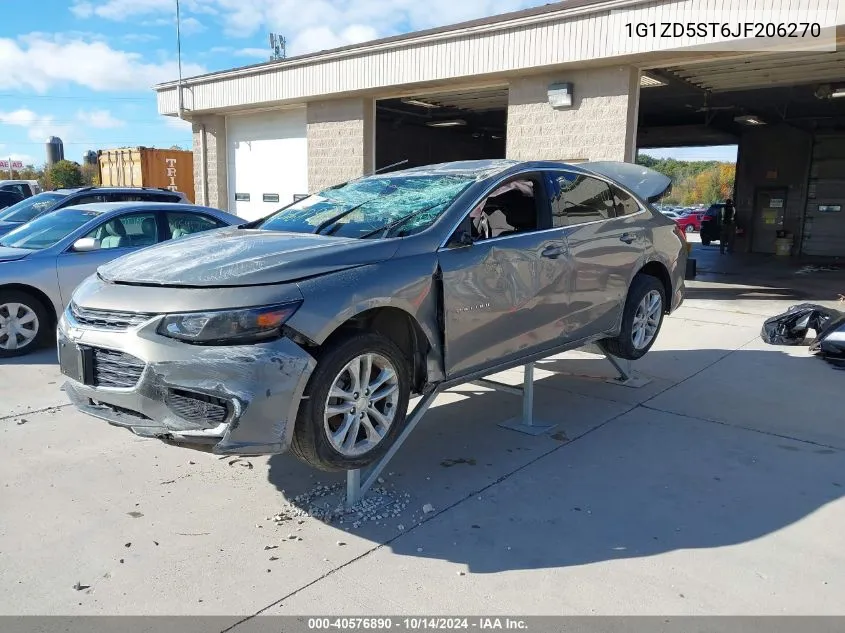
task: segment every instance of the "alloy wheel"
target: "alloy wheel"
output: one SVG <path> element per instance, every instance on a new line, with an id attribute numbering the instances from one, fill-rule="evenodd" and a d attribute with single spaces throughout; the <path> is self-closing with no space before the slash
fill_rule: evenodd
<path id="1" fill-rule="evenodd" d="M 388 433 L 396 417 L 399 394 L 399 382 L 396 369 L 388 359 L 378 354 L 368 353 L 357 356 L 344 367 L 334 379 L 325 405 L 324 424 L 326 436 L 334 450 L 346 458 L 357 457 L 370 451 L 378 445 Z"/>
<path id="2" fill-rule="evenodd" d="M 639 304 L 633 318 L 632 331 L 632 342 L 635 348 L 639 350 L 643 349 L 649 345 L 656 335 L 659 326 L 663 307 L 662 304 L 662 297 L 659 291 L 655 290 L 650 290 L 643 298 Z"/>
<path id="3" fill-rule="evenodd" d="M 40 325 L 37 315 L 32 308 L 23 303 L 8 303 L 0 304 L 0 349 L 11 351 L 19 350 L 31 344 L 38 334 Z"/>

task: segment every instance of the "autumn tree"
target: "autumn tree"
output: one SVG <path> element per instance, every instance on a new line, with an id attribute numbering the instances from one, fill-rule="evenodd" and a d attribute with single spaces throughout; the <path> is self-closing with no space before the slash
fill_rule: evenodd
<path id="1" fill-rule="evenodd" d="M 97 186 L 101 184 L 100 181 L 99 165 L 86 163 L 81 166 L 81 170 L 83 182 L 86 186 Z"/>
<path id="2" fill-rule="evenodd" d="M 79 164 L 68 160 L 61 160 L 49 167 L 46 171 L 44 181 L 45 189 L 56 189 L 82 186 L 84 182 L 82 171 Z"/>

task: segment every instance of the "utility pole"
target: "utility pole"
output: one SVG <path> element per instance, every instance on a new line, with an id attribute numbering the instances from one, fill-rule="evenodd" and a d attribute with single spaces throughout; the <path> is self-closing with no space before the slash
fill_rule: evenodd
<path id="1" fill-rule="evenodd" d="M 178 78 L 178 85 L 177 89 L 178 93 L 178 115 L 181 120 L 183 118 L 184 106 L 183 98 L 182 81 L 181 46 L 181 35 L 180 4 L 179 0 L 175 0 L 176 4 L 176 28 L 177 50 Z"/>

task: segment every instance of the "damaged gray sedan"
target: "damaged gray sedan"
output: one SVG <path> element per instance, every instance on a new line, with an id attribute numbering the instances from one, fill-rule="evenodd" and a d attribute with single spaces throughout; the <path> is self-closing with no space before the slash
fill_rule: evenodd
<path id="1" fill-rule="evenodd" d="M 77 408 L 140 435 L 220 454 L 273 454 L 291 449 L 299 458 L 323 470 L 363 468 L 382 456 L 402 430 L 410 396 L 517 366 L 598 340 L 616 356 L 637 360 L 654 344 L 664 316 L 682 303 L 687 250 L 682 232 L 648 204 L 669 189 L 669 179 L 648 169 L 623 163 L 591 163 L 577 166 L 552 162 L 467 161 L 367 176 L 311 195 L 262 220 L 148 248 L 106 264 L 77 289 L 58 326 L 58 350 L 67 393 Z"/>

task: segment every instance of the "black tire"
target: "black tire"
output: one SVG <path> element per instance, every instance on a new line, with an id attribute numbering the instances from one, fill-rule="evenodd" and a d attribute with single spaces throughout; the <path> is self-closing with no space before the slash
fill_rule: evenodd
<path id="1" fill-rule="evenodd" d="M 402 352 L 392 341 L 378 334 L 366 333 L 341 338 L 318 355 L 317 364 L 306 388 L 306 397 L 300 407 L 294 430 L 291 450 L 298 459 L 316 468 L 328 472 L 365 468 L 379 459 L 394 442 L 404 427 L 410 394 L 410 376 L 409 361 Z M 398 384 L 398 398 L 395 416 L 386 434 L 372 449 L 354 457 L 344 456 L 332 446 L 324 427 L 324 416 L 329 392 L 336 377 L 354 358 L 367 353 L 377 354 L 388 360 L 395 370 Z"/>
<path id="2" fill-rule="evenodd" d="M 685 229 L 686 233 L 693 233 L 695 230 L 694 226 L 692 224 L 688 224 Z"/>
<path id="3" fill-rule="evenodd" d="M 625 305 L 620 333 L 616 338 L 603 340 L 602 344 L 608 352 L 614 356 L 628 360 L 637 360 L 646 354 L 655 342 L 661 329 L 666 306 L 666 293 L 662 281 L 652 276 L 639 273 L 634 279 L 629 289 Z M 642 348 L 636 348 L 633 341 L 633 320 L 640 302 L 652 291 L 660 292 L 661 306 L 659 320 L 656 332 L 650 342 Z"/>
<path id="4" fill-rule="evenodd" d="M 711 244 L 711 240 L 708 238 L 702 236 L 701 238 L 701 242 L 703 246 L 708 246 Z"/>
<path id="5" fill-rule="evenodd" d="M 8 334 L 0 336 L 0 358 L 7 358 L 21 356 L 31 353 L 43 345 L 50 333 L 52 320 L 49 313 L 41 301 L 26 292 L 14 290 L 0 290 L 0 307 L 10 304 L 22 304 L 34 312 L 37 319 L 36 332 L 34 337 L 28 343 L 13 350 L 5 349 L 5 343 L 8 339 Z M 0 317 L 8 318 L 7 309 L 1 308 Z"/>

